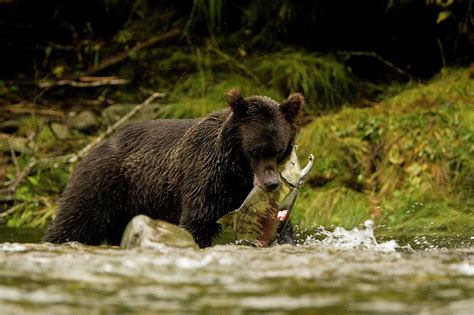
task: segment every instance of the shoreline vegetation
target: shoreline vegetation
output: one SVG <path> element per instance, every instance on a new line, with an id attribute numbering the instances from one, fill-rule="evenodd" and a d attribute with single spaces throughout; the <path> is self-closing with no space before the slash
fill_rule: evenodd
<path id="1" fill-rule="evenodd" d="M 427 84 L 418 84 L 368 108 L 358 108 L 344 107 L 340 112 L 317 118 L 301 130 L 298 141 L 305 154 L 311 151 L 315 156 L 315 169 L 308 180 L 309 184 L 300 197 L 295 211 L 296 221 L 305 226 L 309 226 L 317 222 L 322 225 L 355 226 L 370 218 L 376 219 L 376 224 L 388 233 L 415 234 L 442 234 L 469 233 L 474 225 L 474 119 L 474 67 L 466 69 L 445 70 Z"/>
<path id="2" fill-rule="evenodd" d="M 315 165 L 297 200 L 293 215 L 294 222 L 302 227 L 332 226 L 353 227 L 373 218 L 382 233 L 425 234 L 466 234 L 474 225 L 474 160 L 474 67 L 461 69 L 446 69 L 428 83 L 409 84 L 391 97 L 362 108 L 348 104 L 334 112 L 313 117 L 301 128 L 298 136 L 299 156 L 304 157 L 311 153 L 315 155 Z M 0 218 L 10 227 L 45 227 L 54 214 L 57 200 L 74 165 L 70 152 L 78 152 L 104 132 L 102 124 L 97 127 L 97 132 L 88 135 L 71 125 L 48 121 L 46 115 L 38 114 L 19 115 L 17 132 L 2 135 L 3 164 L 2 171 L 7 180 L 2 187 L 4 208 Z M 184 101 L 190 95 L 184 93 L 176 101 L 166 100 L 150 104 L 135 116 L 135 121 L 148 119 L 149 115 L 169 117 L 173 110 L 183 109 L 184 118 L 191 113 L 197 116 L 225 106 L 225 93 L 229 87 L 238 85 L 245 92 L 251 88 L 225 80 L 210 87 L 210 96 L 195 97 Z M 105 120 L 107 108 L 118 108 L 124 114 L 136 107 L 125 103 L 124 108 L 113 105 L 105 108 L 96 120 Z M 210 108 L 197 107 L 197 113 L 190 111 L 198 104 L 208 104 Z M 9 107 L 14 110 L 25 105 L 15 104 Z"/>
<path id="3" fill-rule="evenodd" d="M 57 201 L 75 164 L 97 138 L 107 136 L 122 124 L 158 118 L 182 118 L 201 117 L 226 106 L 225 93 L 234 87 L 245 96 L 260 94 L 282 101 L 291 91 L 305 94 L 305 112 L 300 118 L 301 129 L 297 139 L 300 158 L 305 159 L 311 152 L 315 157 L 314 166 L 292 212 L 292 220 L 302 228 L 339 226 L 351 229 L 372 218 L 381 234 L 428 235 L 466 235 L 474 226 L 474 64 L 469 65 L 470 46 L 459 40 L 456 47 L 461 47 L 458 60 L 448 40 L 454 31 L 459 38 L 473 36 L 472 21 L 467 18 L 473 8 L 458 11 L 469 1 L 448 2 L 444 5 L 427 2 L 416 10 L 430 17 L 437 31 L 442 28 L 437 64 L 431 68 L 431 59 L 421 66 L 408 69 L 407 65 L 424 59 L 413 52 L 413 60 L 406 59 L 410 53 L 396 60 L 388 53 L 328 46 L 333 42 L 320 34 L 317 27 L 331 19 L 316 20 L 298 19 L 298 8 L 288 1 L 277 1 L 266 7 L 260 2 L 240 8 L 224 1 L 194 1 L 188 11 L 169 2 L 157 10 L 149 1 L 122 2 L 133 3 L 128 14 L 110 9 L 110 24 L 101 24 L 102 15 L 61 25 L 71 32 L 73 39 L 64 39 L 64 29 L 49 33 L 38 27 L 32 30 L 52 38 L 29 39 L 35 46 L 30 60 L 21 54 L 14 58 L 15 47 L 24 52 L 26 46 L 19 40 L 20 26 L 11 36 L 11 64 L 0 79 L 0 224 L 21 228 L 44 228 L 54 216 Z M 400 18 L 406 11 L 388 6 L 367 12 L 382 19 Z M 320 45 L 295 35 L 304 22 L 311 37 L 326 39 Z M 10 9 L 32 19 L 32 25 L 42 25 L 15 1 L 10 1 Z M 74 1 L 58 9 L 65 21 L 70 18 L 67 7 L 77 5 Z M 276 14 L 275 25 L 261 22 L 269 13 L 269 8 Z M 315 15 L 324 8 L 305 2 Z M 230 18 L 229 10 L 238 10 L 240 20 Z M 389 21 L 383 31 L 392 30 Z M 37 10 L 50 11 L 46 5 Z M 346 40 L 352 36 L 347 28 Z"/>

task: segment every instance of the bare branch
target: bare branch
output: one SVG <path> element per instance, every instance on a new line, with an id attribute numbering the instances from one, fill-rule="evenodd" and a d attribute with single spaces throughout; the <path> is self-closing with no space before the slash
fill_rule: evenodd
<path id="1" fill-rule="evenodd" d="M 7 217 L 15 212 L 20 208 L 26 204 L 24 203 L 20 203 L 12 207 L 1 213 L 0 214 L 0 221 L 4 221 L 6 218 Z"/>
<path id="2" fill-rule="evenodd" d="M 37 159 L 33 157 L 27 165 L 18 175 L 15 179 L 13 183 L 9 186 L 8 186 L 6 190 L 9 191 L 15 191 L 18 186 L 29 174 L 38 161 Z"/>
<path id="3" fill-rule="evenodd" d="M 260 80 L 256 74 L 253 71 L 237 60 L 216 47 L 209 45 L 209 50 L 213 52 L 218 56 L 227 61 L 234 64 L 236 67 L 243 71 L 243 72 L 257 83 L 263 86 L 262 82 Z"/>
<path id="4" fill-rule="evenodd" d="M 99 79 L 101 80 L 84 82 L 72 80 L 47 81 L 40 82 L 38 83 L 38 87 L 43 88 L 47 88 L 55 86 L 59 86 L 70 85 L 70 86 L 83 88 L 86 87 L 93 87 L 107 85 L 120 85 L 127 84 L 131 81 L 124 79 L 108 79 L 110 80 Z"/>
<path id="5" fill-rule="evenodd" d="M 373 57 L 404 76 L 408 77 L 410 80 L 414 80 L 414 76 L 405 70 L 397 66 L 393 63 L 384 58 L 375 52 L 367 51 L 340 51 L 337 53 L 342 54 L 354 56 L 364 56 Z"/>
<path id="6" fill-rule="evenodd" d="M 10 150 L 10 152 L 15 168 L 17 177 L 19 176 L 20 172 L 20 166 L 15 154 L 14 149 L 12 145 L 11 141 L 8 141 L 9 146 Z"/>
<path id="7" fill-rule="evenodd" d="M 105 69 L 122 62 L 129 58 L 131 54 L 133 54 L 145 48 L 155 45 L 155 44 L 173 39 L 177 37 L 181 34 L 181 29 L 173 29 L 165 33 L 155 36 L 151 38 L 144 42 L 137 43 L 134 47 L 127 51 L 122 52 L 110 57 L 105 59 L 97 65 L 85 71 L 85 76 L 91 75 Z"/>
<path id="8" fill-rule="evenodd" d="M 176 28 L 169 31 L 165 33 L 152 37 L 146 41 L 138 43 L 128 51 L 124 51 L 103 60 L 99 64 L 88 69 L 82 74 L 85 76 L 90 76 L 96 73 L 112 66 L 123 62 L 129 58 L 131 54 L 132 55 L 145 48 L 147 48 L 161 42 L 164 42 L 175 38 L 181 35 L 181 30 Z M 83 87 L 88 86 L 98 86 L 96 85 L 84 85 L 84 83 L 73 81 L 78 77 L 76 76 L 65 80 L 61 80 L 57 82 L 44 82 L 41 84 L 47 84 L 42 86 L 37 85 L 43 89 L 35 96 L 35 99 L 39 99 L 48 91 L 53 87 L 63 85 L 70 84 L 70 85 Z"/>
<path id="9" fill-rule="evenodd" d="M 74 163 L 83 158 L 93 147 L 115 131 L 138 112 L 157 98 L 161 98 L 167 95 L 163 93 L 155 92 L 142 103 L 136 106 L 119 120 L 111 126 L 103 133 L 96 138 L 91 142 L 76 153 L 59 156 L 38 159 L 33 157 L 27 165 L 17 176 L 13 181 L 1 183 L 5 188 L 0 191 L 3 193 L 15 191 L 18 186 L 30 173 L 33 168 L 38 164 L 51 163 Z"/>
<path id="10" fill-rule="evenodd" d="M 94 146 L 100 142 L 106 137 L 111 134 L 144 107 L 148 105 L 157 98 L 161 98 L 166 96 L 166 94 L 158 92 L 154 93 L 142 103 L 136 106 L 129 112 L 111 126 L 103 133 L 96 138 L 77 153 L 67 160 L 69 163 L 73 163 L 84 157 Z"/>
<path id="11" fill-rule="evenodd" d="M 34 104 L 29 102 L 23 102 L 18 104 L 7 106 L 0 108 L 0 112 L 6 112 L 14 114 L 30 114 L 34 110 L 37 115 L 48 116 L 61 117 L 61 118 L 65 116 L 66 115 L 62 112 L 57 110 L 49 109 L 38 109 L 34 108 Z"/>

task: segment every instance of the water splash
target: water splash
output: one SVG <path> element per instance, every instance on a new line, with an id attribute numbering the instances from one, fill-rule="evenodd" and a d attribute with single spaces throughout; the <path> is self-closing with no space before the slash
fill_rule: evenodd
<path id="1" fill-rule="evenodd" d="M 422 235 L 417 235 L 413 237 L 409 240 L 413 247 L 418 250 L 422 250 L 427 251 L 443 249 L 456 248 L 468 248 L 473 246 L 474 236 L 468 237 L 461 234 L 453 234 L 449 235 L 428 235 L 430 236 Z"/>
<path id="2" fill-rule="evenodd" d="M 379 243 L 376 239 L 374 233 L 374 223 L 371 219 L 364 222 L 364 229 L 361 230 L 355 226 L 352 230 L 347 230 L 341 227 L 336 227 L 333 232 L 327 231 L 324 227 L 320 227 L 316 233 L 308 236 L 306 238 L 300 245 L 315 245 L 332 248 L 348 250 L 349 249 L 366 249 L 381 252 L 394 252 L 398 249 L 402 249 L 411 251 L 411 247 L 409 245 L 402 247 L 394 240 L 390 240 Z M 318 239 L 320 235 L 325 237 L 321 240 Z"/>
<path id="3" fill-rule="evenodd" d="M 464 262 L 462 263 L 453 265 L 452 268 L 456 271 L 457 271 L 464 275 L 470 276 L 474 276 L 474 264 L 468 262 Z"/>
<path id="4" fill-rule="evenodd" d="M 24 245 L 16 243 L 1 243 L 0 246 L 0 251 L 5 252 L 18 252 L 25 251 L 26 249 L 26 247 Z"/>

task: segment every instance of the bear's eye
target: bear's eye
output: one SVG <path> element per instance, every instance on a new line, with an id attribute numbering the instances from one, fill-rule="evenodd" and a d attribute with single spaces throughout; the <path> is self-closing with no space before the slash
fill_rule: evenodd
<path id="1" fill-rule="evenodd" d="M 257 157 L 262 155 L 263 151 L 260 149 L 254 149 L 250 151 L 251 156 Z"/>

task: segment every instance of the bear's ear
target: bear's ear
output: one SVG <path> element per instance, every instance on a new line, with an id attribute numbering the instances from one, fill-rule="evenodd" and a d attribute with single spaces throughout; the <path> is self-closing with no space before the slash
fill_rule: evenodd
<path id="1" fill-rule="evenodd" d="M 295 119 L 304 103 L 304 96 L 300 93 L 294 93 L 289 95 L 289 96 L 284 102 L 280 104 L 280 110 L 284 115 L 287 120 L 293 123 Z"/>
<path id="2" fill-rule="evenodd" d="M 229 106 L 231 107 L 234 113 L 244 116 L 246 116 L 248 111 L 248 104 L 237 89 L 231 89 L 227 94 L 227 98 Z"/>

